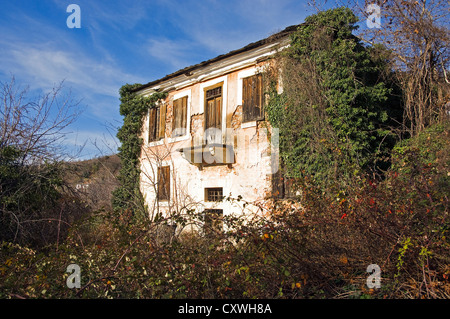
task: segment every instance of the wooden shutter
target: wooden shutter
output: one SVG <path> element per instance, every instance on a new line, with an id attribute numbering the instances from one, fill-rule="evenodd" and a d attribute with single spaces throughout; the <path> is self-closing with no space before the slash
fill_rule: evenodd
<path id="1" fill-rule="evenodd" d="M 157 196 L 158 200 L 169 200 L 170 198 L 170 166 L 165 166 L 161 167 L 158 167 L 157 186 Z"/>
<path id="2" fill-rule="evenodd" d="M 206 128 L 215 127 L 215 123 L 214 108 L 214 99 L 211 99 L 207 101 L 206 116 Z"/>
<path id="3" fill-rule="evenodd" d="M 149 110 L 149 142 L 155 141 L 157 138 L 156 131 L 157 133 L 157 110 L 156 108 L 152 108 L 150 109 Z"/>
<path id="4" fill-rule="evenodd" d="M 215 112 L 215 127 L 219 129 L 221 129 L 222 110 L 222 97 L 219 97 L 215 98 L 215 106 L 214 104 Z"/>
<path id="5" fill-rule="evenodd" d="M 166 104 L 164 104 L 158 109 L 159 111 L 159 116 L 158 123 L 159 121 L 158 134 L 158 139 L 161 139 L 165 137 L 165 133 L 166 113 Z"/>
<path id="6" fill-rule="evenodd" d="M 211 89 L 207 90 L 205 96 L 206 100 L 205 105 L 205 130 L 212 128 L 216 128 L 221 130 L 222 110 L 222 86 L 218 86 Z M 211 136 L 205 136 L 207 140 L 213 143 L 217 143 L 221 142 L 221 139 L 216 133 L 215 136 L 209 135 Z M 209 132 L 210 134 L 214 132 Z"/>
<path id="7" fill-rule="evenodd" d="M 252 102 L 251 99 L 252 96 L 251 91 L 251 77 L 248 77 L 243 79 L 243 102 L 242 100 L 243 106 L 243 122 L 247 122 L 251 120 L 250 110 Z"/>
<path id="8" fill-rule="evenodd" d="M 181 105 L 181 115 L 180 126 L 183 130 L 183 135 L 186 134 L 187 126 L 187 107 L 188 97 L 186 96 L 182 98 Z"/>
<path id="9" fill-rule="evenodd" d="M 221 129 L 222 109 L 222 97 L 218 97 L 207 100 L 206 119 L 207 120 L 206 124 L 206 128 L 210 128 L 212 127 L 216 128 Z"/>
<path id="10" fill-rule="evenodd" d="M 188 98 L 187 96 L 176 100 L 174 100 L 173 109 L 174 114 L 173 115 L 173 124 L 172 130 L 173 132 L 175 129 L 179 129 L 175 132 L 177 134 L 173 136 L 180 136 L 186 134 L 187 125 L 187 102 Z"/>
<path id="11" fill-rule="evenodd" d="M 178 136 L 179 136 L 179 132 L 178 129 L 179 129 L 181 124 L 180 121 L 180 110 L 181 100 L 179 99 L 173 101 L 173 116 L 172 127 L 173 137 Z"/>
<path id="12" fill-rule="evenodd" d="M 258 120 L 263 118 L 263 111 L 264 95 L 262 87 L 262 75 L 259 74 L 249 77 L 243 79 L 243 121 L 246 122 L 251 121 Z"/>

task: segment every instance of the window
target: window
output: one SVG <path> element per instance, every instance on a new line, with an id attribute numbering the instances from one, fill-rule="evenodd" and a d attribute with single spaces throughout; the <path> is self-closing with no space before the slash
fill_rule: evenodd
<path id="1" fill-rule="evenodd" d="M 161 166 L 163 167 L 158 167 L 157 174 L 157 199 L 160 201 L 168 201 L 170 198 L 170 166 Z"/>
<path id="2" fill-rule="evenodd" d="M 205 209 L 204 212 L 204 229 L 205 235 L 210 236 L 222 232 L 223 228 L 223 210 L 221 209 Z"/>
<path id="3" fill-rule="evenodd" d="M 205 130 L 212 128 L 215 128 L 221 130 L 222 122 L 222 84 L 217 86 L 206 90 L 205 95 Z M 212 142 L 216 142 L 215 140 L 216 138 L 212 136 L 206 136 L 208 141 L 212 140 Z"/>
<path id="4" fill-rule="evenodd" d="M 149 109 L 149 132 L 148 141 L 151 142 L 157 141 L 165 137 L 165 131 L 166 109 L 166 105 L 164 104 L 159 107 Z"/>
<path id="5" fill-rule="evenodd" d="M 243 117 L 243 122 L 247 122 L 251 121 L 260 120 L 264 118 L 263 104 L 264 104 L 264 97 L 262 75 L 258 74 L 249 77 L 243 78 Z"/>
<path id="6" fill-rule="evenodd" d="M 205 201 L 212 202 L 222 201 L 223 199 L 223 188 L 205 188 Z"/>
<path id="7" fill-rule="evenodd" d="M 188 96 L 186 96 L 181 98 L 174 100 L 173 105 L 173 112 L 172 133 L 172 137 L 183 136 L 186 134 L 187 126 L 187 110 Z"/>

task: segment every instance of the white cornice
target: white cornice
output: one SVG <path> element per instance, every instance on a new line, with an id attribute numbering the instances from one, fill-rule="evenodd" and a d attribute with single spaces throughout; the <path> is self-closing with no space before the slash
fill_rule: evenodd
<path id="1" fill-rule="evenodd" d="M 193 71 L 189 75 L 183 74 L 174 77 L 165 81 L 161 81 L 157 85 L 138 91 L 138 94 L 146 95 L 150 95 L 157 91 L 161 92 L 166 91 L 179 90 L 195 84 L 206 81 L 219 76 L 257 64 L 260 60 L 273 55 L 277 52 L 284 49 L 289 46 L 289 37 L 285 37 L 275 42 L 270 43 L 251 50 L 234 55 L 212 63 Z"/>

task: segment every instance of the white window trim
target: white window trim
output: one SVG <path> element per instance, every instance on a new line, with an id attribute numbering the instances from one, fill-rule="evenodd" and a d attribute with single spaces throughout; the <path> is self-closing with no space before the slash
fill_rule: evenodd
<path id="1" fill-rule="evenodd" d="M 253 76 L 259 73 L 259 69 L 256 67 L 252 67 L 254 68 L 247 69 L 242 71 L 238 73 L 237 96 L 238 105 L 244 106 L 243 105 L 243 79 L 248 77 Z M 251 121 L 249 122 L 242 122 L 241 125 L 242 130 L 243 128 L 256 127 L 257 125 L 257 121 Z"/>
<path id="2" fill-rule="evenodd" d="M 168 138 L 168 142 L 170 143 L 187 140 L 190 138 L 190 130 L 191 122 L 190 118 L 191 114 L 191 102 L 192 100 L 191 95 L 192 97 L 191 89 L 188 89 L 175 94 L 174 93 L 173 100 L 176 100 L 186 96 L 188 97 L 187 104 L 187 109 L 186 130 L 186 134 L 182 136 L 178 136 L 173 138 Z M 172 129 L 173 131 L 173 126 Z"/>
<path id="3" fill-rule="evenodd" d="M 255 67 L 248 69 L 242 71 L 238 73 L 238 78 L 237 97 L 238 105 L 242 105 L 243 103 L 243 79 L 254 75 L 258 73 L 258 69 Z"/>
<path id="4" fill-rule="evenodd" d="M 241 123 L 241 128 L 243 129 L 252 127 L 256 127 L 257 125 L 257 121 L 251 121 L 249 122 L 245 122 Z"/>

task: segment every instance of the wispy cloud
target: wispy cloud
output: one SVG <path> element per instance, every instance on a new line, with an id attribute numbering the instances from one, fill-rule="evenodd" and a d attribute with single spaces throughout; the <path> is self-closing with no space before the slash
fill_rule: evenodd
<path id="1" fill-rule="evenodd" d="M 108 122 L 121 123 L 122 119 L 119 113 L 119 88 L 126 83 L 146 83 L 182 68 L 228 52 L 265 37 L 289 25 L 300 23 L 307 14 L 302 1 L 294 0 L 232 0 L 228 1 L 210 0 L 165 0 L 105 1 L 76 0 L 81 9 L 81 29 L 68 29 L 66 25 L 67 5 L 74 2 L 67 0 L 43 0 L 38 2 L 6 2 L 0 13 L 0 71 L 0 80 L 5 81 L 12 73 L 18 82 L 29 85 L 31 89 L 47 91 L 64 80 L 64 86 L 72 91 L 74 100 L 81 100 L 85 110 L 80 121 L 73 131 L 78 133 L 76 143 L 71 133 L 68 137 L 73 144 L 90 139 L 105 131 L 101 126 Z"/>
<path id="2" fill-rule="evenodd" d="M 26 78 L 30 84 L 36 88 L 48 89 L 63 80 L 68 85 L 75 86 L 81 90 L 88 89 L 90 93 L 106 95 L 107 96 L 118 96 L 118 91 L 120 84 L 128 80 L 133 80 L 133 76 L 122 71 L 110 64 L 103 64 L 89 57 L 79 53 L 68 52 L 59 48 L 52 48 L 43 46 L 35 47 L 29 44 L 19 44 L 15 43 L 10 49 L 2 50 L 4 61 L 7 65 L 0 61 L 0 66 L 2 69 Z"/>
<path id="3" fill-rule="evenodd" d="M 236 0 L 224 1 L 208 0 L 199 2 L 191 0 L 181 2 L 172 0 L 170 1 L 163 1 L 163 5 L 167 6 L 174 24 L 178 26 L 182 32 L 196 43 L 217 54 L 224 53 L 265 37 L 282 29 L 287 26 L 301 23 L 307 14 L 307 8 L 303 2 L 295 0 L 282 0 L 278 1 L 262 0 Z"/>
<path id="4" fill-rule="evenodd" d="M 198 51 L 198 44 L 196 49 L 192 42 L 183 39 L 179 40 L 164 38 L 152 38 L 148 40 L 147 47 L 147 51 L 150 56 L 167 65 L 172 69 L 178 69 L 186 67 L 195 62 L 195 58 L 197 54 L 196 51 Z"/>

